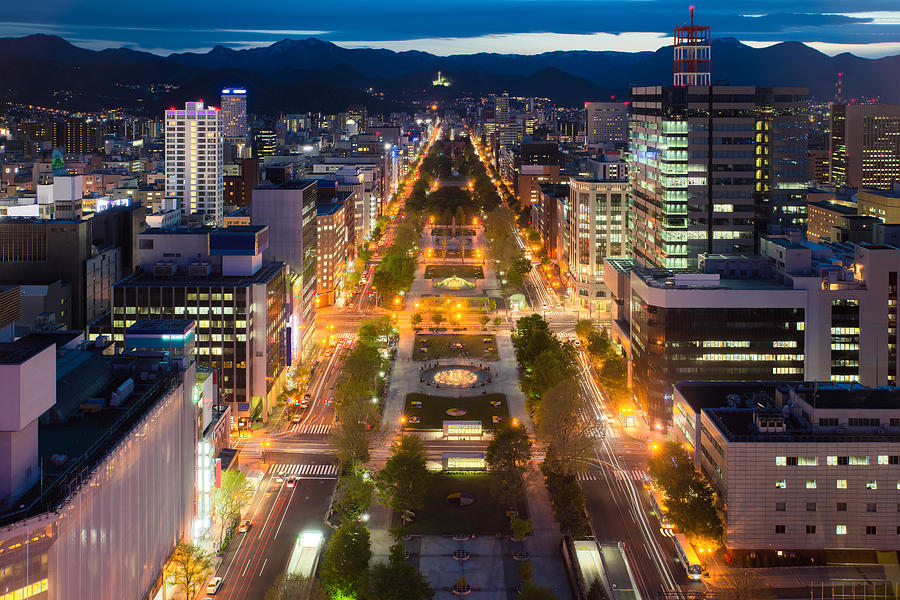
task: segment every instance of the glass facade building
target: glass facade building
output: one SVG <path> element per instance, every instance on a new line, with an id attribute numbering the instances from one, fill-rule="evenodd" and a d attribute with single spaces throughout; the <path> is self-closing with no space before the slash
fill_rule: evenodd
<path id="1" fill-rule="evenodd" d="M 633 87 L 629 128 L 629 173 L 632 190 L 629 205 L 629 253 L 647 267 L 686 268 L 695 267 L 698 253 L 751 252 L 757 250 L 761 235 L 806 228 L 808 92 L 805 88 L 764 88 L 731 86 Z"/>

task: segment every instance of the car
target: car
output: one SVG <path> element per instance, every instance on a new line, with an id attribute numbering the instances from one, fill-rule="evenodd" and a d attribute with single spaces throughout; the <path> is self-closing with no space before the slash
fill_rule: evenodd
<path id="1" fill-rule="evenodd" d="M 240 522 L 240 523 L 238 527 L 238 532 L 243 533 L 247 532 L 250 528 L 251 526 L 251 522 L 249 519 L 245 519 Z"/>
<path id="2" fill-rule="evenodd" d="M 279 483 L 280 483 L 284 482 L 286 475 L 283 473 L 279 473 L 275 475 L 275 481 Z"/>
<path id="3" fill-rule="evenodd" d="M 219 591 L 222 586 L 223 582 L 223 577 L 215 576 L 208 582 L 206 592 L 208 594 L 215 594 Z"/>
<path id="4" fill-rule="evenodd" d="M 305 409 L 309 407 L 309 401 L 305 399 L 301 401 L 300 405 L 301 409 Z"/>
<path id="5" fill-rule="evenodd" d="M 296 485 L 296 478 L 292 477 L 287 478 L 286 487 L 289 488 L 294 488 Z"/>
<path id="6" fill-rule="evenodd" d="M 301 416 L 296 414 L 292 416 L 291 421 L 291 422 L 296 424 L 301 422 Z"/>
<path id="7" fill-rule="evenodd" d="M 311 399 L 311 393 L 305 393 L 304 396 L 304 400 L 308 400 Z"/>

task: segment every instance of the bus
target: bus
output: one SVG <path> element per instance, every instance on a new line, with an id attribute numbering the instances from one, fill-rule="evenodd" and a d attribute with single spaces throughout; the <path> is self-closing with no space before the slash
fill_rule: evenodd
<path id="1" fill-rule="evenodd" d="M 665 502 L 661 493 L 657 490 L 652 488 L 648 491 L 650 492 L 651 508 L 657 517 L 661 527 L 665 529 L 672 529 L 673 525 L 669 521 L 666 515 L 667 512 Z"/>
<path id="2" fill-rule="evenodd" d="M 698 557 L 692 546 L 684 534 L 676 534 L 674 537 L 675 546 L 679 559 L 684 566 L 686 570 L 688 577 L 693 580 L 700 580 L 702 575 L 702 566 Z"/>

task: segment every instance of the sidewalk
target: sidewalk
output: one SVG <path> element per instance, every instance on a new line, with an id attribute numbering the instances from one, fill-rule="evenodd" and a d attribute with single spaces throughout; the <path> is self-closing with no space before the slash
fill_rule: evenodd
<path id="1" fill-rule="evenodd" d="M 544 483 L 544 478 L 536 463 L 531 462 L 524 476 L 525 494 L 529 513 L 534 529 L 534 533 L 525 540 L 530 562 L 534 565 L 534 582 L 549 588 L 562 600 L 571 598 L 566 571 L 562 560 L 561 547 L 562 536 L 558 524 L 553 516 L 549 494 Z"/>

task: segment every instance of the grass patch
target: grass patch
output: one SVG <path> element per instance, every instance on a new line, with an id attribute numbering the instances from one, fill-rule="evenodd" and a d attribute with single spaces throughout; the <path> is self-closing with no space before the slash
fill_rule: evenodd
<path id="1" fill-rule="evenodd" d="M 405 533 L 421 535 L 434 535 L 477 534 L 481 535 L 510 534 L 509 521 L 506 515 L 507 508 L 495 500 L 490 493 L 490 476 L 486 473 L 468 473 L 462 474 L 440 473 L 431 473 L 427 484 L 424 508 L 416 513 L 416 520 L 405 527 Z M 450 505 L 446 500 L 447 495 L 456 492 L 468 493 L 475 499 L 474 503 L 467 506 Z M 526 514 L 524 506 L 518 506 L 519 516 L 524 518 Z M 400 525 L 399 518 L 395 513 L 393 525 Z"/>
<path id="2" fill-rule="evenodd" d="M 415 358 L 420 361 L 444 358 L 468 358 L 487 361 L 498 361 L 498 355 L 496 339 L 494 335 L 437 334 L 416 334 L 414 349 Z M 490 339 L 490 343 L 484 343 L 485 339 Z M 424 353 L 421 348 L 428 348 Z M 457 343 L 462 347 L 456 347 Z"/>
<path id="3" fill-rule="evenodd" d="M 430 295 L 421 296 L 415 305 L 415 311 L 422 312 L 426 322 L 430 320 L 431 313 L 435 311 L 441 312 L 444 316 L 445 322 L 449 319 L 450 315 L 460 311 L 481 312 L 488 312 L 490 309 L 490 299 L 485 296 L 458 296 L 448 294 L 440 296 Z"/>
<path id="4" fill-rule="evenodd" d="M 509 415 L 506 397 L 504 394 L 494 393 L 484 395 L 456 397 L 435 396 L 419 393 L 409 393 L 406 397 L 403 413 L 407 420 L 404 429 L 429 429 L 433 430 L 442 429 L 444 420 L 481 420 L 483 429 L 490 430 L 494 429 L 493 416 L 498 416 L 507 419 Z M 468 411 L 464 416 L 456 417 L 448 415 L 446 411 L 452 408 L 458 408 Z M 409 419 L 414 416 L 419 417 L 419 423 L 410 423 Z M 421 408 L 412 408 L 412 402 L 421 402 Z M 491 401 L 500 401 L 500 406 L 495 408 L 491 405 Z"/>
<path id="5" fill-rule="evenodd" d="M 466 279 L 484 279 L 484 273 L 482 265 L 456 265 L 434 264 L 426 265 L 424 278 L 429 279 L 437 279 L 442 280 L 454 276 L 460 277 Z"/>

